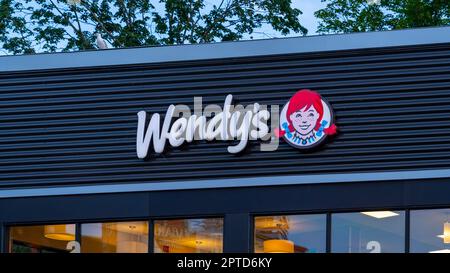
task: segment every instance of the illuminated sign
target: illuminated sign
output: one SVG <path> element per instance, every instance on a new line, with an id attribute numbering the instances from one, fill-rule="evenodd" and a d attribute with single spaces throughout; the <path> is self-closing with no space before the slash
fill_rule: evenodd
<path id="1" fill-rule="evenodd" d="M 142 159 L 147 157 L 151 148 L 156 153 L 163 153 L 167 142 L 173 147 L 178 147 L 185 143 L 189 143 L 195 140 L 205 140 L 236 141 L 235 145 L 230 145 L 227 149 L 229 153 L 240 153 L 251 140 L 262 140 L 268 144 L 261 144 L 261 151 L 275 151 L 278 147 L 278 137 L 282 137 L 292 146 L 302 149 L 310 148 L 322 142 L 326 136 L 336 133 L 336 127 L 333 122 L 333 113 L 329 104 L 321 98 L 319 94 L 310 90 L 299 90 L 284 107 L 280 116 L 278 104 L 269 106 L 256 103 L 247 106 L 237 105 L 232 105 L 232 94 L 227 96 L 222 107 L 218 105 L 208 105 L 203 110 L 202 99 L 198 97 L 194 98 L 194 112 L 187 105 L 170 105 L 167 110 L 162 123 L 160 114 L 154 113 L 148 121 L 146 111 L 138 112 L 138 123 L 136 143 L 137 156 Z M 267 124 L 271 119 L 271 125 Z"/>

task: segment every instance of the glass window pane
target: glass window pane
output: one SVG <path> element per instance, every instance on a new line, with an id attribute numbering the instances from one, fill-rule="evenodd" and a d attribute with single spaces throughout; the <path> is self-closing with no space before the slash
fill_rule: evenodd
<path id="1" fill-rule="evenodd" d="M 345 253 L 399 253 L 404 252 L 405 240 L 405 215 L 403 211 L 378 211 L 374 212 L 342 213 L 332 214 L 332 252 Z"/>
<path id="2" fill-rule="evenodd" d="M 18 226 L 10 227 L 9 246 L 9 252 L 14 253 L 47 253 L 66 252 L 70 252 L 72 249 L 68 243 L 75 240 L 75 224 L 61 224 L 59 225 L 47 225 L 25 226 Z"/>
<path id="3" fill-rule="evenodd" d="M 255 217 L 254 232 L 254 252 L 259 253 L 322 253 L 326 251 L 326 215 L 279 215 L 277 216 L 265 216 Z"/>
<path id="4" fill-rule="evenodd" d="M 410 212 L 410 252 L 421 253 L 450 253 L 450 209 L 437 209 L 435 210 L 418 210 Z"/>
<path id="5" fill-rule="evenodd" d="M 207 218 L 205 219 L 188 219 L 166 220 L 158 220 L 154 222 L 154 253 L 223 253 L 223 218 Z"/>
<path id="6" fill-rule="evenodd" d="M 148 222 L 142 221 L 137 221 L 135 222 L 119 222 L 83 224 L 81 227 L 82 236 L 81 243 L 81 253 L 148 253 Z"/>

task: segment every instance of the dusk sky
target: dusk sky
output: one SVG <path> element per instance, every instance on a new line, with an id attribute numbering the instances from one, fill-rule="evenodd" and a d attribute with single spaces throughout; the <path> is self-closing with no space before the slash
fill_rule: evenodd
<path id="1" fill-rule="evenodd" d="M 308 29 L 308 35 L 315 35 L 317 30 L 318 22 L 317 18 L 314 17 L 314 12 L 326 6 L 326 4 L 320 0 L 292 0 L 292 7 L 300 9 L 303 13 L 300 17 L 300 21 L 302 25 Z M 269 26 L 267 26 L 250 35 L 255 39 L 260 39 L 278 37 L 284 37 L 274 30 Z M 209 0 L 205 2 L 211 6 L 214 4 L 218 5 L 220 2 L 220 0 Z M 292 33 L 287 36 L 299 36 L 299 33 Z"/>

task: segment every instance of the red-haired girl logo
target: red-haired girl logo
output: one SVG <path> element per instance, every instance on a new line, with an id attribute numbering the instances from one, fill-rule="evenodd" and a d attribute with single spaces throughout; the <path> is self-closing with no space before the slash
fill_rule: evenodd
<path id="1" fill-rule="evenodd" d="M 306 89 L 303 89 L 294 94 L 288 102 L 284 106 L 280 114 L 280 130 L 277 132 L 279 137 L 283 137 L 287 143 L 296 148 L 301 149 L 308 149 L 317 146 L 325 139 L 327 135 L 332 135 L 336 134 L 337 128 L 334 122 L 334 117 L 332 109 L 328 102 L 321 97 L 321 95 L 314 91 Z"/>

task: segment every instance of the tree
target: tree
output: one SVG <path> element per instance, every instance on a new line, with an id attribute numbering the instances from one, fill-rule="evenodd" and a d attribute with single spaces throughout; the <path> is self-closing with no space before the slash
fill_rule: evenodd
<path id="1" fill-rule="evenodd" d="M 388 10 L 395 14 L 388 22 L 389 26 L 393 29 L 397 29 L 419 27 L 441 26 L 446 25 L 450 25 L 450 1 L 448 0 L 388 0 L 384 4 Z"/>
<path id="2" fill-rule="evenodd" d="M 322 2 L 328 2 L 325 8 L 320 10 L 315 13 L 316 17 L 320 19 L 318 30 L 319 33 L 343 33 L 384 30 L 450 25 L 450 0 L 381 0 L 379 4 L 373 3 L 367 0 L 322 0 Z"/>
<path id="3" fill-rule="evenodd" d="M 6 53 L 20 54 L 26 53 L 95 49 L 95 34 L 100 33 L 109 44 L 116 48 L 136 46 L 165 45 L 239 40 L 245 35 L 249 35 L 262 26 L 267 25 L 284 35 L 293 32 L 305 35 L 307 31 L 299 22 L 300 10 L 291 7 L 291 0 L 161 0 L 157 1 L 143 0 L 0 0 L 0 45 Z M 209 1 L 216 1 L 215 5 L 209 5 Z"/>

